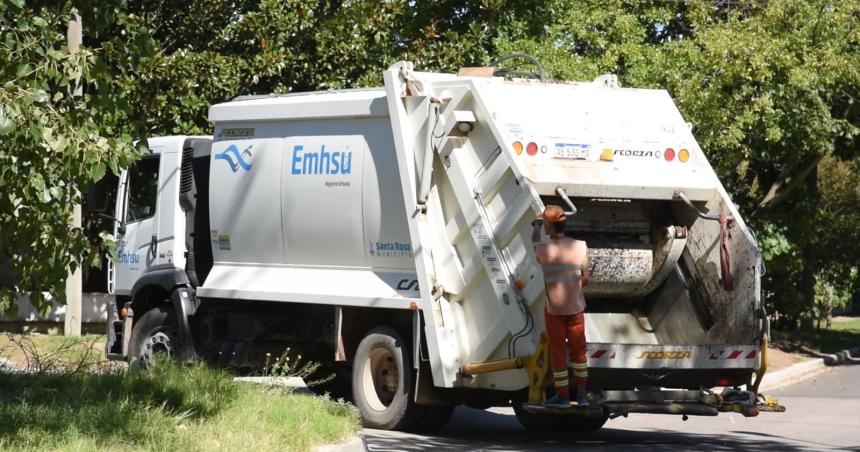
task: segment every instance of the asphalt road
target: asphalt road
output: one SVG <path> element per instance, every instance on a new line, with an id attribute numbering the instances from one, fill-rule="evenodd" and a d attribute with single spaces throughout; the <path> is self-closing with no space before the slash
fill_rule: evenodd
<path id="1" fill-rule="evenodd" d="M 516 420 L 512 409 L 493 409 L 484 411 L 460 407 L 442 430 L 431 436 L 364 429 L 370 451 L 503 450 L 529 451 L 568 450 L 712 450 L 751 451 L 848 450 L 860 451 L 860 366 L 845 366 L 829 369 L 823 374 L 769 393 L 787 407 L 786 413 L 761 413 L 757 418 L 745 418 L 739 414 L 723 413 L 716 417 L 692 417 L 683 422 L 680 416 L 632 414 L 628 417 L 611 420 L 600 431 L 585 434 L 550 436 L 538 436 L 527 433 Z"/>

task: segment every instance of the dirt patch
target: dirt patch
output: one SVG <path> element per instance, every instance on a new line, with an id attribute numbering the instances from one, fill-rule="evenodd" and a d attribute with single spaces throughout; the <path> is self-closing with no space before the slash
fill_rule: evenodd
<path id="1" fill-rule="evenodd" d="M 105 337 L 95 335 L 74 337 L 7 333 L 0 333 L 0 363 L 13 367 L 29 369 L 39 371 L 55 368 L 84 367 L 105 367 L 109 365 L 104 355 Z"/>
<path id="2" fill-rule="evenodd" d="M 804 354 L 792 353 L 778 349 L 780 348 L 769 347 L 767 356 L 768 372 L 784 369 L 794 364 L 805 361 L 812 357 Z"/>

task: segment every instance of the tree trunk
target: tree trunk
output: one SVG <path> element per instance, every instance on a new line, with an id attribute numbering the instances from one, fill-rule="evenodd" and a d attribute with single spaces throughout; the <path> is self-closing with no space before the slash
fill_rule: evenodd
<path id="1" fill-rule="evenodd" d="M 851 305 L 849 311 L 850 312 L 855 315 L 860 315 L 860 277 L 854 280 L 852 290 L 852 298 Z"/>
<path id="2" fill-rule="evenodd" d="M 815 297 L 816 269 L 819 268 L 818 261 L 817 245 L 814 240 L 807 240 L 802 249 L 803 261 L 803 266 L 799 283 L 799 287 L 803 303 L 809 315 L 803 317 L 801 321 L 801 328 L 808 330 L 812 329 L 819 319 L 815 314 Z M 809 197 L 815 205 L 818 201 L 819 197 L 817 179 L 818 173 L 817 168 L 813 168 L 806 180 L 807 189 L 811 191 Z M 809 212 L 804 212 L 805 215 L 814 215 L 816 208 L 812 207 Z"/>

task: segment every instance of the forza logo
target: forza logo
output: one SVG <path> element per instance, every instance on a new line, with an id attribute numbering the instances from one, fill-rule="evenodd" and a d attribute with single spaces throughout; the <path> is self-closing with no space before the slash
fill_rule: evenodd
<path id="1" fill-rule="evenodd" d="M 613 154 L 616 156 L 633 157 L 658 158 L 656 159 L 662 158 L 662 152 L 658 150 L 656 151 L 637 150 L 621 149 L 616 149 Z"/>
<path id="2" fill-rule="evenodd" d="M 687 350 L 681 350 L 679 351 L 643 351 L 637 359 L 656 360 L 679 359 L 690 359 L 692 355 L 691 351 Z"/>

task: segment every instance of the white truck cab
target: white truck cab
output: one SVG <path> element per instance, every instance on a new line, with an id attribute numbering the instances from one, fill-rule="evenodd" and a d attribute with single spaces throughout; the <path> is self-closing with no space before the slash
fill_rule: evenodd
<path id="1" fill-rule="evenodd" d="M 142 157 L 120 176 L 118 192 L 120 196 L 116 205 L 115 218 L 120 220 L 113 231 L 117 241 L 117 261 L 112 263 L 114 279 L 109 280 L 111 292 L 123 296 L 131 296 L 134 285 L 147 270 L 154 268 L 173 267 L 183 269 L 185 265 L 185 244 L 183 238 L 185 231 L 185 217 L 177 201 L 179 197 L 182 151 L 190 140 L 212 140 L 209 137 L 173 137 L 159 137 L 148 140 L 149 154 Z"/>

